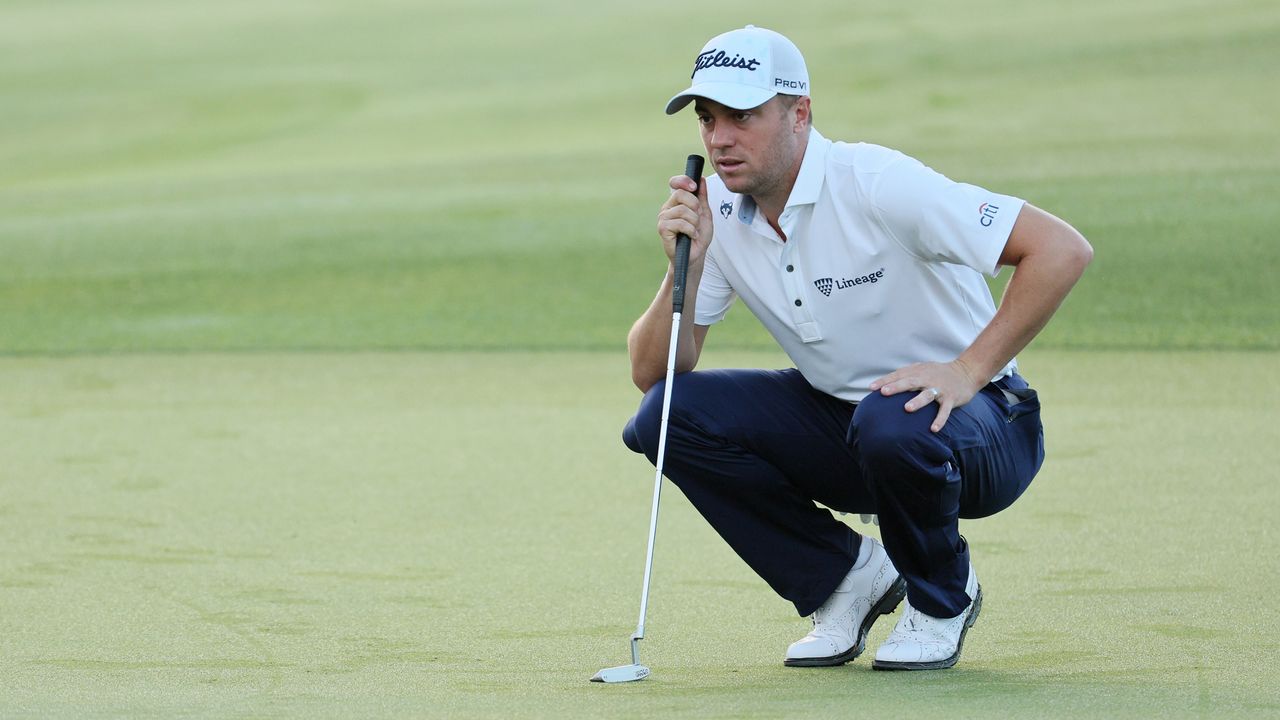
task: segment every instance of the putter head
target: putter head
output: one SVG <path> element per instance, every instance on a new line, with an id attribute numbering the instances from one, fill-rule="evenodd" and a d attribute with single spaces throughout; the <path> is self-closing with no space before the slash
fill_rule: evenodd
<path id="1" fill-rule="evenodd" d="M 590 680 L 593 682 L 614 683 L 637 681 L 642 680 L 650 675 L 650 668 L 639 664 L 631 664 L 599 670 Z"/>

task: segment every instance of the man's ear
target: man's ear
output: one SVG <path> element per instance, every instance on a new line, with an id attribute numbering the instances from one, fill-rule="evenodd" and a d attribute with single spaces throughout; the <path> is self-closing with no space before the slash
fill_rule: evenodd
<path id="1" fill-rule="evenodd" d="M 796 115 L 795 123 L 793 129 L 796 133 L 807 129 L 810 124 L 810 98 L 807 96 L 802 96 L 798 98 L 794 108 Z"/>

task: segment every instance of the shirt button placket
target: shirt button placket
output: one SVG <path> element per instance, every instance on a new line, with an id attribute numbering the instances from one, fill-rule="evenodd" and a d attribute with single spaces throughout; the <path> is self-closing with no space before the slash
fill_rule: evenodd
<path id="1" fill-rule="evenodd" d="M 794 308 L 804 308 L 804 297 L 803 288 L 800 281 L 801 274 L 796 271 L 795 265 L 791 258 L 793 244 L 789 243 L 784 247 L 781 259 L 781 266 L 783 278 L 783 285 L 791 299 Z M 808 313 L 802 310 L 794 311 L 794 318 L 797 323 L 807 322 L 812 320 Z"/>

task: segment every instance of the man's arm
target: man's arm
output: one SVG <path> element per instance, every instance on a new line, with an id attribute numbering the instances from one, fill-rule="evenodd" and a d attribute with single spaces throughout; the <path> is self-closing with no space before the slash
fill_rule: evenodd
<path id="1" fill-rule="evenodd" d="M 628 347 L 631 363 L 633 381 L 642 392 L 646 392 L 665 377 L 672 323 L 672 294 L 673 272 L 669 269 L 661 288 L 649 307 L 633 326 L 628 336 Z M 701 263 L 696 273 L 690 266 L 686 287 L 686 296 L 677 349 L 676 372 L 688 372 L 696 366 L 709 326 L 694 325 L 693 321 L 698 286 L 701 274 Z"/>
<path id="2" fill-rule="evenodd" d="M 1083 273 L 1093 256 L 1092 247 L 1079 232 L 1062 220 L 1027 203 L 1020 213 L 998 263 L 1016 267 L 999 307 L 991 322 L 957 360 L 981 388 L 1041 331 Z"/>
<path id="3" fill-rule="evenodd" d="M 1092 247 L 1079 232 L 1062 220 L 1028 203 L 1021 209 L 998 263 L 1016 268 L 995 316 L 974 341 L 957 359 L 949 363 L 917 363 L 872 382 L 871 389 L 889 395 L 915 390 L 921 391 L 904 405 L 907 411 L 913 412 L 935 401 L 941 406 L 931 429 L 936 432 L 944 426 L 952 408 L 965 404 L 1003 367 L 1040 332 L 1060 305 L 1092 259 Z"/>
<path id="4" fill-rule="evenodd" d="M 677 350 L 676 370 L 683 373 L 696 367 L 708 327 L 694 325 L 693 320 L 708 247 L 713 235 L 711 214 L 707 208 L 705 183 L 696 184 L 688 177 L 681 175 L 670 179 L 671 194 L 658 215 L 658 232 L 669 260 L 674 257 L 676 234 L 685 234 L 691 241 L 683 311 Z M 645 392 L 665 377 L 673 317 L 672 298 L 674 271 L 669 264 L 667 275 L 655 299 L 633 326 L 628 336 L 628 345 L 633 381 L 639 389 Z"/>

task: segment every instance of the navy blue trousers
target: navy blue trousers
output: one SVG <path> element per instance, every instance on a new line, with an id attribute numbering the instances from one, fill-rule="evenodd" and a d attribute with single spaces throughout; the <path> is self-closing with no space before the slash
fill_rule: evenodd
<path id="1" fill-rule="evenodd" d="M 784 370 L 709 370 L 678 374 L 674 380 L 664 473 L 741 558 L 803 616 L 811 614 L 834 590 L 856 561 L 862 537 L 814 501 L 839 512 L 879 514 L 881 537 L 892 561 L 907 581 L 909 602 L 917 609 L 935 617 L 954 617 L 967 606 L 968 548 L 958 531 L 958 519 L 989 516 L 1011 505 L 1029 485 L 1044 459 L 1038 396 L 1018 374 L 987 386 L 965 405 L 954 409 L 941 432 L 928 429 L 938 412 L 936 403 L 910 414 L 902 408 L 915 392 L 886 397 L 874 393 L 855 405 L 816 391 L 796 369 Z M 650 388 L 623 433 L 625 445 L 656 463 L 664 382 Z"/>

